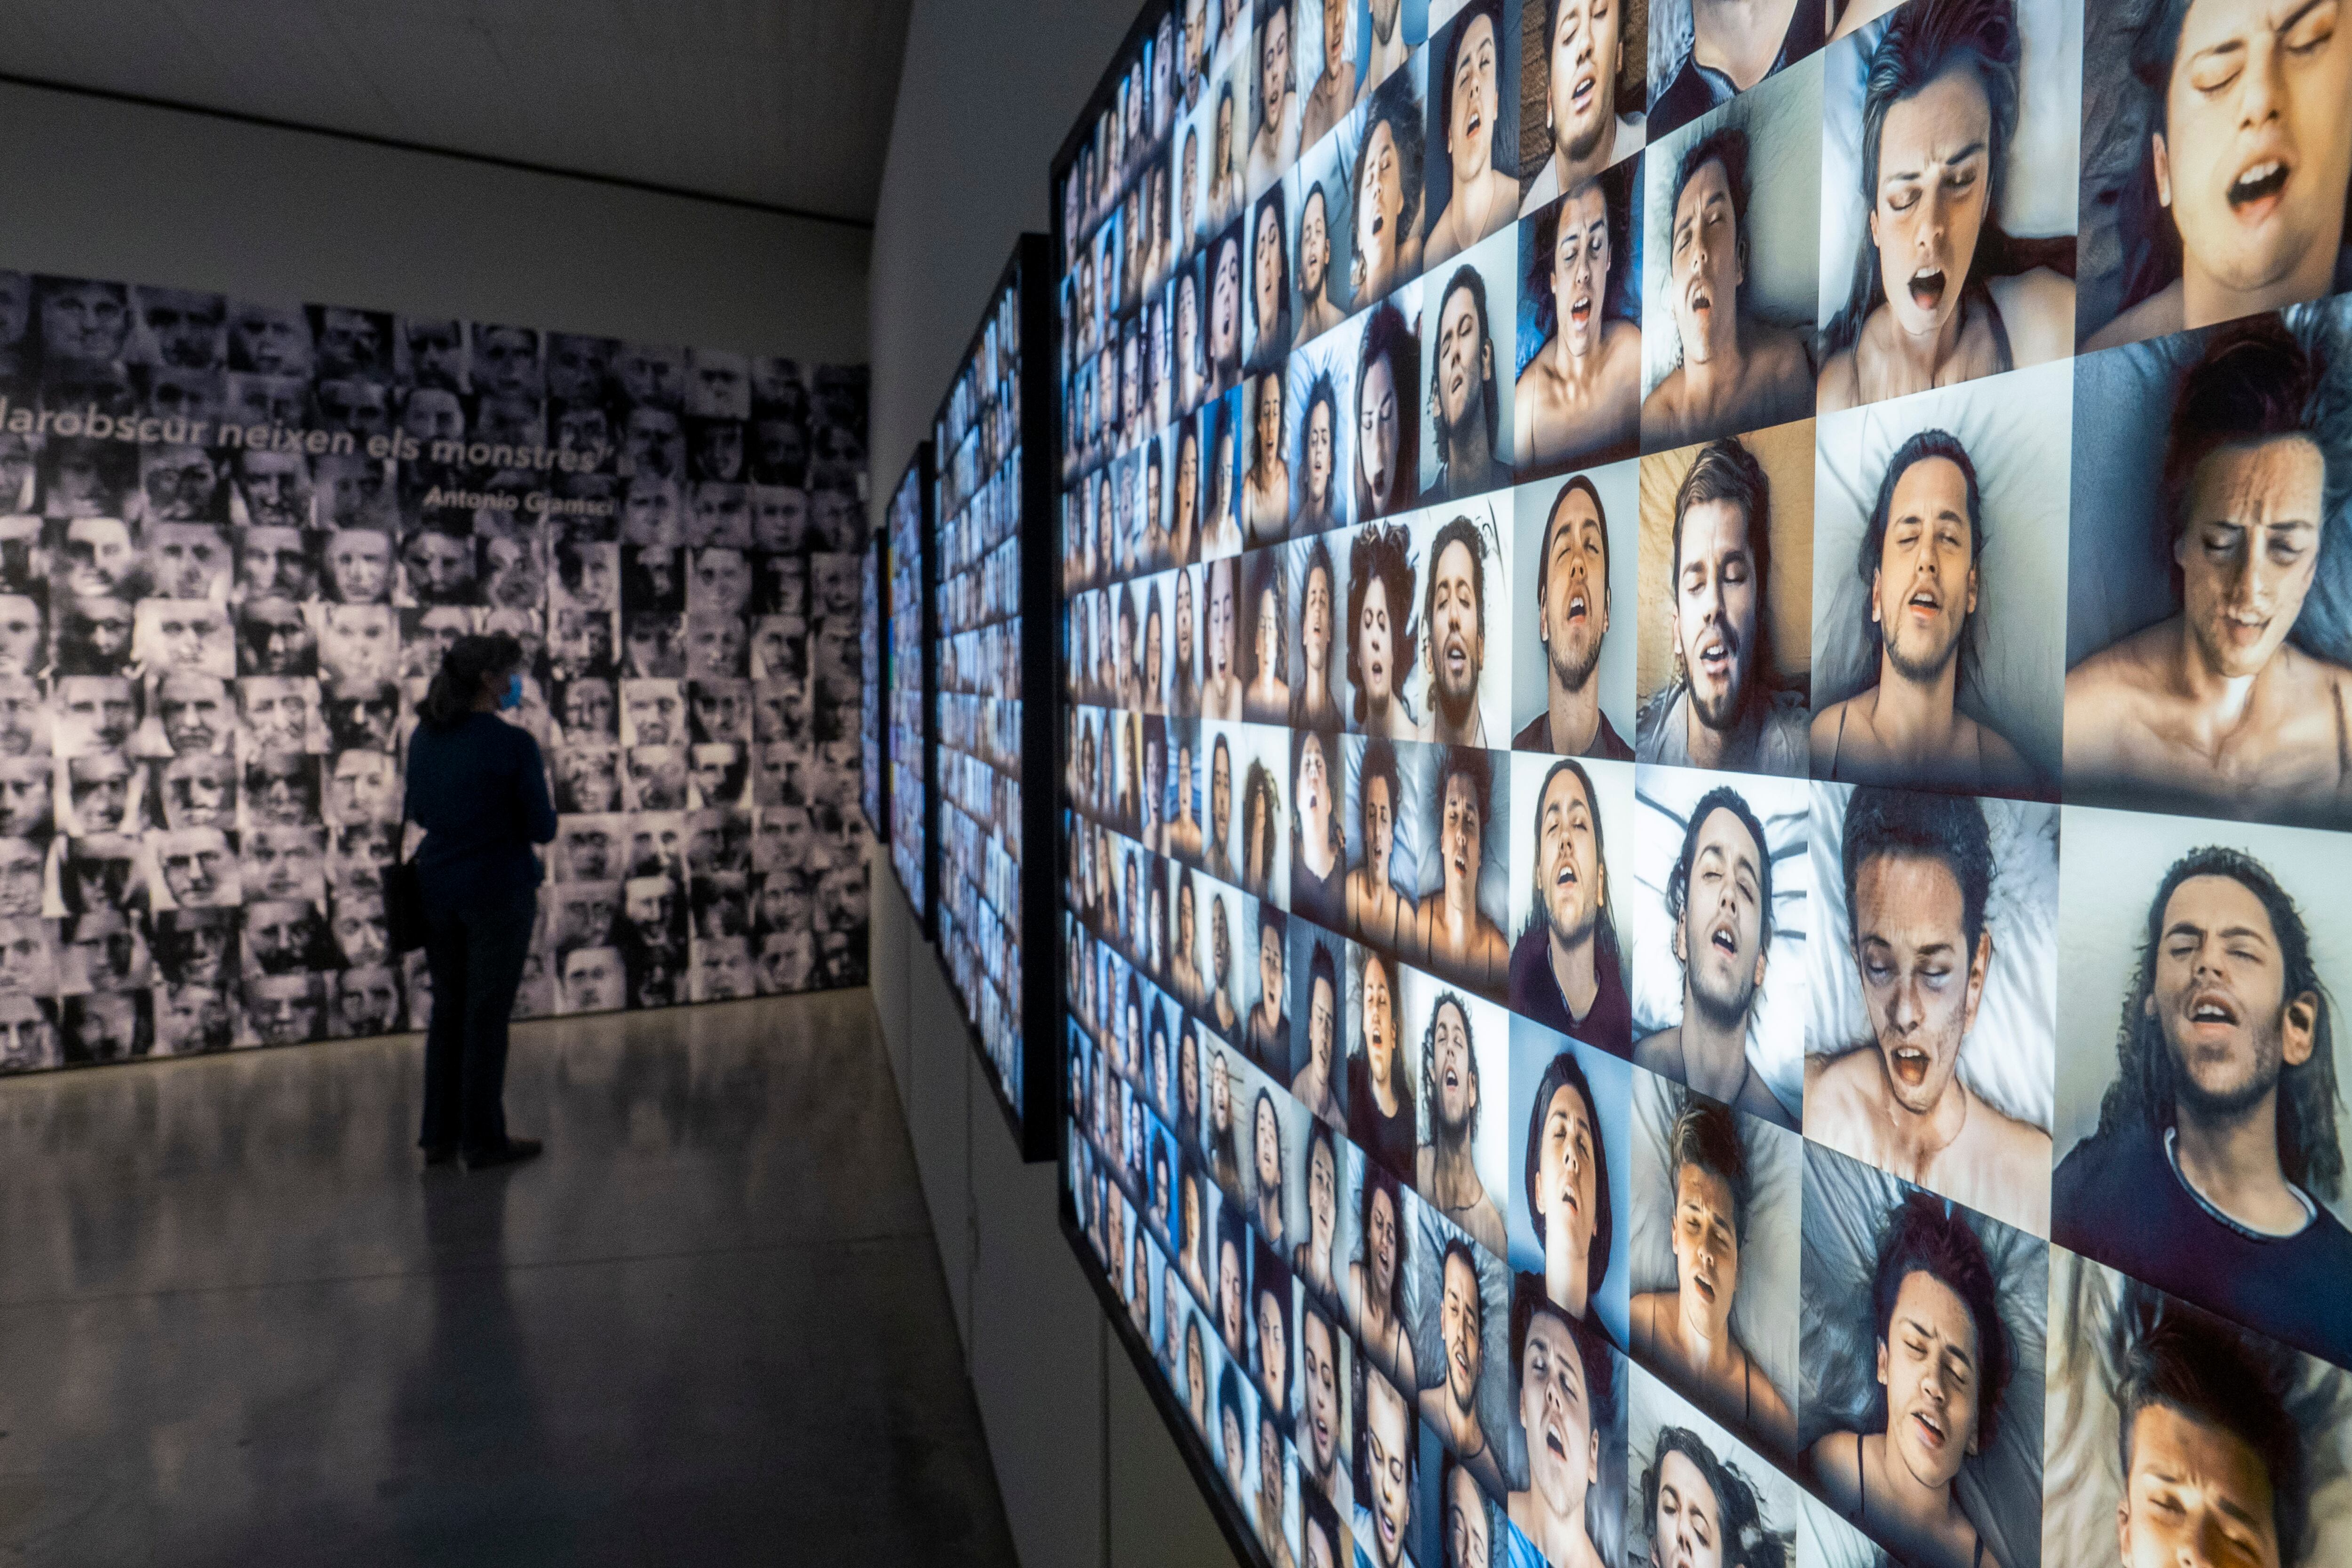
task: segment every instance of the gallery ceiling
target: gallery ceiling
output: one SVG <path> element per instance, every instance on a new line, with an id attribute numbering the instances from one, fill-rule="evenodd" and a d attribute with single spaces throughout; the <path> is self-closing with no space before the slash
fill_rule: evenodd
<path id="1" fill-rule="evenodd" d="M 891 122 L 910 0 L 12 0 L 0 42 L 0 73 L 870 223 Z"/>

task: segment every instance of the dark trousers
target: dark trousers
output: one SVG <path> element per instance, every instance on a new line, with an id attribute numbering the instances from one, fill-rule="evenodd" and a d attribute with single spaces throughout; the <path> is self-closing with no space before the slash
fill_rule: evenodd
<path id="1" fill-rule="evenodd" d="M 532 936 L 537 890 L 528 889 L 519 895 L 471 907 L 435 906 L 427 915 L 425 955 L 435 993 L 425 1050 L 425 1085 L 421 1145 L 428 1148 L 459 1146 L 471 1155 L 502 1148 L 507 1141 L 502 1096 L 511 1014 Z"/>

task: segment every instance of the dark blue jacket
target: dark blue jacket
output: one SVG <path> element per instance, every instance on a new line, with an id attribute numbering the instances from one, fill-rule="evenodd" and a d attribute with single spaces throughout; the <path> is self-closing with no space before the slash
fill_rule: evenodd
<path id="1" fill-rule="evenodd" d="M 488 713 L 475 712 L 446 730 L 421 723 L 411 738 L 405 779 L 405 813 L 426 831 L 415 857 L 428 908 L 504 904 L 541 883 L 543 872 L 531 846 L 551 842 L 558 831 L 540 749 L 530 734 Z"/>

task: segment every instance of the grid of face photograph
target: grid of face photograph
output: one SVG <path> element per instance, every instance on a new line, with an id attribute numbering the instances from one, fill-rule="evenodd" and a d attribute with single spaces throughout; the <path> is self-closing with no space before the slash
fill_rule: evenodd
<path id="1" fill-rule="evenodd" d="M 934 425 L 939 550 L 938 756 L 940 845 L 938 936 L 950 977 L 1009 1103 L 1023 1103 L 1024 1002 L 1021 919 L 1022 591 L 1023 446 L 1020 378 L 1022 281 L 1016 269 L 1001 290 Z"/>
<path id="2" fill-rule="evenodd" d="M 882 590 L 884 535 L 870 536 L 863 554 L 860 635 L 860 803 L 869 831 L 879 835 L 887 832 L 882 800 L 884 784 L 884 695 L 887 690 Z"/>
<path id="3" fill-rule="evenodd" d="M 890 773 L 888 850 L 897 876 L 918 915 L 928 909 L 927 750 L 925 742 L 924 628 L 926 497 L 922 458 L 919 453 L 892 494 L 887 514 L 888 590 L 887 748 Z"/>
<path id="4" fill-rule="evenodd" d="M 519 722 L 541 741 L 561 820 L 517 1017 L 593 1011 L 865 982 L 866 906 L 856 735 L 866 371 L 352 308 L 272 304 L 169 287 L 0 271 L 0 1070 L 17 1071 L 423 1028 L 432 1002 L 423 956 L 389 950 L 381 875 L 400 847 L 404 758 L 417 701 L 448 643 L 468 632 L 510 632 L 528 651 Z"/>
<path id="5" fill-rule="evenodd" d="M 2352 1340 L 2338 1001 L 2352 987 L 2352 558 L 2336 537 L 2352 480 L 2352 47 L 2331 3 L 2178 0 L 1174 0 L 1146 12 L 1057 168 L 1068 1204 L 1094 1261 L 1266 1561 L 1286 1565 L 2285 1564 L 2352 1562 Z"/>

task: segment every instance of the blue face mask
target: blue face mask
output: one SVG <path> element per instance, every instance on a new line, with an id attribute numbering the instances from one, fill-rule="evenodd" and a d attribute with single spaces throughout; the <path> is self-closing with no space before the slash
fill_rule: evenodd
<path id="1" fill-rule="evenodd" d="M 498 699 L 498 707 L 503 711 L 511 711 L 520 707 L 523 697 L 523 682 L 520 673 L 510 674 L 508 685 Z"/>

